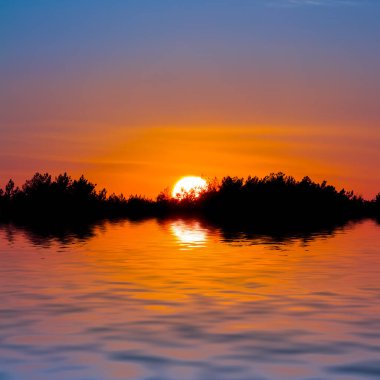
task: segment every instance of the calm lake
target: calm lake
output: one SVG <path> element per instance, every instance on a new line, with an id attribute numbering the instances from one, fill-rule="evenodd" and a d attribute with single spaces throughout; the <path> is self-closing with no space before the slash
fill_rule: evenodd
<path id="1" fill-rule="evenodd" d="M 0 380 L 37 380 L 196 379 L 209 380 L 320 379 L 380 379 L 380 226 L 371 220 L 344 226 L 328 232 L 273 238 L 263 235 L 229 234 L 195 220 L 151 221 L 140 222 L 108 222 L 76 234 L 46 235 L 21 230 L 11 226 L 0 226 Z"/>

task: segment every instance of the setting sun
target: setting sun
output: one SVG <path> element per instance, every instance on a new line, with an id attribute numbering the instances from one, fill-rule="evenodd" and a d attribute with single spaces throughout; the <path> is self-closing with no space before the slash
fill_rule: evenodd
<path id="1" fill-rule="evenodd" d="M 182 178 L 177 182 L 173 188 L 172 193 L 173 198 L 181 199 L 185 198 L 188 194 L 192 193 L 195 197 L 199 196 L 201 192 L 207 188 L 207 182 L 203 178 L 196 176 L 187 176 Z"/>

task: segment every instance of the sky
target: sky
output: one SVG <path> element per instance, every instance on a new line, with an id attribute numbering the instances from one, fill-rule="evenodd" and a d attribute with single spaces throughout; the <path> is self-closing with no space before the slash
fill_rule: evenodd
<path id="1" fill-rule="evenodd" d="M 154 196 L 184 175 L 199 175 L 209 178 L 226 176 L 261 176 L 280 171 L 300 179 L 306 174 L 316 181 L 326 180 L 337 187 L 353 191 L 372 199 L 380 190 L 380 1 L 375 0 L 46 0 L 0 0 L 0 187 L 12 178 L 20 185 L 36 172 L 50 172 L 53 176 L 66 171 L 74 177 L 82 174 L 110 192 Z"/>

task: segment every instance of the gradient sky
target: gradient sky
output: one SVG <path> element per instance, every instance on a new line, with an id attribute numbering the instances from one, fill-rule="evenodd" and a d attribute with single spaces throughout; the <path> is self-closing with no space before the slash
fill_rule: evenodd
<path id="1" fill-rule="evenodd" d="M 103 0 L 33 0 L 0 0 L 0 180 L 2 187 L 11 176 L 19 185 L 37 171 L 55 174 L 66 171 L 75 176 L 82 174 L 110 191 L 154 196 L 184 175 L 202 175 L 206 177 L 229 175 L 265 175 L 271 172 L 283 171 L 299 179 L 306 175 L 317 181 L 326 180 L 340 188 L 351 189 L 371 199 L 380 189 L 380 0 Z"/>

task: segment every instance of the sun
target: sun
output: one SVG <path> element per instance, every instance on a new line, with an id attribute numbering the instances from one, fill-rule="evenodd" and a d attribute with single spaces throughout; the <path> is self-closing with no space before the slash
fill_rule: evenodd
<path id="1" fill-rule="evenodd" d="M 201 192 L 207 189 L 207 182 L 203 178 L 196 176 L 187 176 L 180 179 L 174 186 L 172 192 L 172 197 L 181 200 L 185 198 L 189 195 L 195 196 L 193 197 L 198 198 Z"/>

